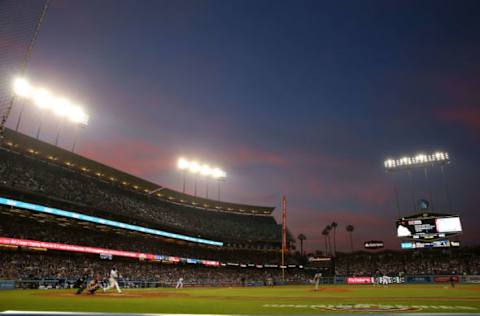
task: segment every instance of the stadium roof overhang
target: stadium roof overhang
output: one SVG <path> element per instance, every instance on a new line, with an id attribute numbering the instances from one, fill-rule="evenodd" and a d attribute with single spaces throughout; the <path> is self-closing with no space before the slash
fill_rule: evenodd
<path id="1" fill-rule="evenodd" d="M 154 196 L 162 200 L 191 207 L 234 213 L 256 215 L 271 215 L 275 207 L 269 207 L 232 203 L 197 197 L 170 189 L 114 168 L 64 149 L 9 129 L 5 129 L 5 138 L 3 144 L 4 147 L 14 151 L 34 156 L 41 160 L 47 161 L 58 164 L 101 179 L 124 188 L 141 194 Z"/>

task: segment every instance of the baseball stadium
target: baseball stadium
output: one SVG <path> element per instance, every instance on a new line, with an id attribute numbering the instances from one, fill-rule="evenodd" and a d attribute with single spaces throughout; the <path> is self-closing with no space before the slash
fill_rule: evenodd
<path id="1" fill-rule="evenodd" d="M 339 159 L 331 159 L 317 175 L 326 176 L 340 164 L 343 172 L 331 172 L 335 180 L 351 172 L 347 187 L 332 179 L 330 193 L 323 197 L 321 189 L 311 190 L 308 181 L 298 183 L 288 176 L 288 169 L 298 168 L 275 156 L 265 155 L 264 161 L 278 167 L 269 175 L 254 163 L 237 169 L 247 169 L 260 184 L 245 188 L 237 184 L 231 190 L 242 191 L 223 198 L 226 178 L 241 178 L 211 163 L 175 152 L 165 143 L 164 153 L 168 152 L 164 161 L 182 181 L 178 188 L 168 175 L 155 181 L 149 176 L 151 165 L 145 165 L 146 175 L 106 162 L 81 147 L 102 137 L 101 132 L 88 132 L 100 121 L 92 119 L 86 109 L 46 89 L 32 69 L 50 69 L 35 58 L 35 47 L 42 46 L 42 31 L 55 37 L 60 30 L 48 27 L 49 17 L 59 18 L 71 11 L 72 25 L 80 25 L 81 32 L 96 31 L 94 27 L 73 18 L 92 9 L 104 23 L 118 19 L 108 14 L 118 5 L 107 2 L 63 2 L 55 0 L 4 0 L 0 5 L 0 104 L 2 113 L 0 155 L 0 314 L 20 315 L 171 314 L 239 315 L 362 314 L 480 314 L 480 248 L 471 231 L 474 215 L 454 208 L 452 190 L 461 185 L 460 175 L 447 177 L 460 171 L 451 168 L 457 151 L 461 157 L 463 147 L 451 140 L 456 151 L 421 149 L 412 137 L 406 137 L 406 147 L 413 155 L 395 155 L 391 147 L 383 150 L 380 158 L 380 186 L 369 186 L 368 174 L 354 185 L 358 174 L 341 164 Z M 344 207 L 354 209 L 366 201 L 373 207 L 396 209 L 396 214 L 342 212 L 349 220 L 319 221 L 303 216 L 299 202 L 307 193 L 313 195 L 316 208 L 330 198 L 348 200 Z M 243 21 L 245 16 L 255 18 L 253 13 L 232 13 L 219 2 L 212 1 L 207 14 L 199 3 L 167 1 L 137 3 L 120 1 L 117 14 L 136 15 L 131 9 L 144 6 L 144 15 L 162 8 L 174 16 L 198 10 L 208 16 L 221 7 Z M 134 129 L 140 140 L 149 137 L 142 129 L 143 121 L 129 117 L 125 130 L 113 132 L 118 137 Z M 228 137 L 223 124 L 213 125 L 213 137 Z M 142 23 L 154 23 L 145 16 L 145 21 L 126 23 L 127 30 L 143 29 Z M 284 174 L 288 184 L 278 193 L 275 184 Z M 276 192 L 271 199 L 259 199 L 255 192 Z M 177 28 L 195 29 L 172 18 L 169 22 Z M 255 133 L 255 139 L 268 130 L 268 122 Z M 379 226 L 386 217 L 390 224 L 386 232 Z M 286 0 L 285 14 L 296 5 Z M 322 159 L 323 152 L 316 152 L 314 165 Z M 370 190 L 387 192 L 379 199 Z M 155 116 L 156 110 L 145 109 L 146 116 Z M 311 12 L 305 9 L 300 16 L 316 16 Z M 296 134 L 293 147 L 303 143 Z M 118 69 L 107 68 L 113 79 Z M 359 155 L 358 161 L 373 160 L 369 157 Z M 184 108 L 178 107 L 179 116 L 186 116 Z M 175 115 L 162 109 L 160 116 Z M 111 161 L 118 159 L 112 147 Z M 141 106 L 129 106 L 142 113 Z M 273 186 L 265 190 L 263 181 Z M 360 161 L 353 166 L 361 170 Z M 48 129 L 53 137 L 47 140 Z"/>

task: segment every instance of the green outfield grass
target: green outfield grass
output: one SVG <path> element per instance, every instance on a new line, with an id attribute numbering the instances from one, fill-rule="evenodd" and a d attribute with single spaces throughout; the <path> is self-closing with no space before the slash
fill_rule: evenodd
<path id="1" fill-rule="evenodd" d="M 71 290 L 26 290 L 0 291 L 0 310 L 73 311 L 159 313 L 248 314 L 311 314 L 359 311 L 364 313 L 379 310 L 383 312 L 433 312 L 480 313 L 480 285 L 458 285 L 454 289 L 442 284 L 435 285 L 395 285 L 387 287 L 376 287 L 361 285 L 350 285 L 322 286 L 319 291 L 313 291 L 313 287 L 307 286 L 254 287 L 240 288 L 209 288 L 165 289 L 124 290 L 123 294 L 119 295 L 114 292 L 75 296 Z"/>

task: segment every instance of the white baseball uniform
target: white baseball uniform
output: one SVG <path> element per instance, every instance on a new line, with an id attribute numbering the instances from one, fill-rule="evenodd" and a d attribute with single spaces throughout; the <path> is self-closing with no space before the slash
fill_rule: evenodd
<path id="1" fill-rule="evenodd" d="M 179 288 L 183 288 L 183 279 L 184 278 L 180 277 L 177 282 L 176 286 L 177 290 Z"/>
<path id="2" fill-rule="evenodd" d="M 118 293 L 122 293 L 118 283 L 118 271 L 114 269 L 113 269 L 110 271 L 109 284 L 104 290 L 105 291 L 109 290 L 115 287 Z"/>

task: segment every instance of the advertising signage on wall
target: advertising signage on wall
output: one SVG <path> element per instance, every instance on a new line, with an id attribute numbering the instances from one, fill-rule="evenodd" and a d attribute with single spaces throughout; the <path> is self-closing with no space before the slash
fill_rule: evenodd
<path id="1" fill-rule="evenodd" d="M 220 266 L 220 262 L 211 260 L 191 259 L 169 256 L 157 255 L 153 254 L 109 249 L 84 246 L 68 244 L 21 239 L 0 237 L 0 245 L 6 245 L 33 248 L 41 248 L 53 250 L 96 254 L 100 255 L 103 259 L 107 259 L 111 260 L 112 256 L 135 258 L 142 260 L 146 260 L 144 259 L 159 261 L 173 263 L 178 263 L 182 261 L 188 262 L 188 260 L 194 260 L 198 263 L 207 266 L 217 267 Z"/>
<path id="2" fill-rule="evenodd" d="M 433 248 L 443 248 L 454 247 L 458 247 L 460 246 L 460 242 L 456 241 L 442 240 L 435 240 L 437 241 L 427 242 L 402 242 L 401 245 L 401 249 L 414 249 Z"/>
<path id="3" fill-rule="evenodd" d="M 372 278 L 370 277 L 349 277 L 346 280 L 348 285 L 349 284 L 371 284 L 372 282 Z"/>
<path id="4" fill-rule="evenodd" d="M 380 249 L 384 248 L 384 244 L 383 241 L 379 241 L 373 240 L 372 241 L 368 241 L 364 242 L 364 248 L 367 249 L 371 250 Z"/>

